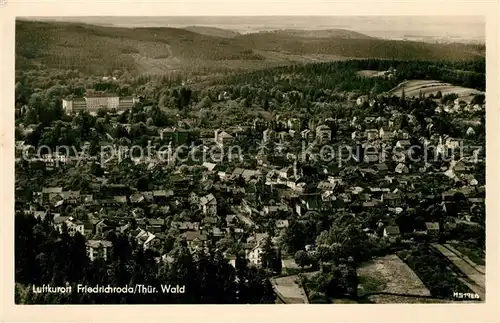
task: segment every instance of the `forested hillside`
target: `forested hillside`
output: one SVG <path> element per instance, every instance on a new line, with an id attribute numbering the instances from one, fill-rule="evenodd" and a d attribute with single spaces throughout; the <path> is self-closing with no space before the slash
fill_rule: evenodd
<path id="1" fill-rule="evenodd" d="M 18 20 L 16 24 L 16 69 L 21 70 L 36 68 L 76 69 L 87 74 L 110 74 L 115 70 L 123 70 L 135 74 L 159 74 L 189 69 L 201 73 L 243 69 L 247 70 L 260 69 L 264 67 L 314 61 L 327 61 L 351 58 L 381 58 L 427 60 L 441 59 L 448 60 L 467 60 L 485 57 L 485 46 L 457 44 L 435 44 L 377 39 L 349 31 L 319 32 L 317 36 L 309 32 L 286 31 L 240 35 L 233 37 L 211 30 L 196 28 L 191 30 L 172 28 L 121 28 L 87 25 L 79 23 L 45 22 L 26 21 Z"/>

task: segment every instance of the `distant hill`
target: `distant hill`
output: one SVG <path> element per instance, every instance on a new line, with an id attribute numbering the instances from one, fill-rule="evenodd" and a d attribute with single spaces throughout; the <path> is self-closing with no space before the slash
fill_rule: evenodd
<path id="1" fill-rule="evenodd" d="M 437 44 L 379 39 L 348 31 L 323 31 L 315 36 L 308 31 L 286 31 L 254 33 L 227 37 L 232 32 L 221 29 L 200 27 L 193 30 L 174 28 L 122 28 L 82 24 L 83 23 L 27 21 L 20 20 L 16 21 L 16 69 L 49 68 L 76 69 L 86 73 L 102 75 L 117 69 L 126 70 L 135 74 L 155 74 L 172 72 L 209 73 L 236 70 L 249 70 L 301 62 L 341 60 L 351 58 L 372 58 L 434 60 L 438 59 L 457 60 L 467 60 L 484 57 L 484 46 L 478 45 L 450 44 Z M 226 36 L 214 36 L 218 33 Z"/>
<path id="2" fill-rule="evenodd" d="M 214 27 L 202 26 L 189 26 L 183 29 L 204 35 L 217 37 L 228 38 L 232 38 L 237 36 L 241 34 L 238 32 L 226 29 Z"/>
<path id="3" fill-rule="evenodd" d="M 278 34 L 282 35 L 295 37 L 314 38 L 333 38 L 356 39 L 369 39 L 373 38 L 373 37 L 357 32 L 349 30 L 341 29 L 336 29 L 314 30 L 306 30 L 285 29 L 277 30 L 263 32 L 259 33 L 269 33 Z"/>

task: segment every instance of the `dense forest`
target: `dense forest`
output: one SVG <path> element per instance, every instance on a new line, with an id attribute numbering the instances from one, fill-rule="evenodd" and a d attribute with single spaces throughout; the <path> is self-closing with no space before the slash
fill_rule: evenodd
<path id="1" fill-rule="evenodd" d="M 171 253 L 172 257 L 171 262 L 163 261 L 158 262 L 153 255 L 139 246 L 126 236 L 112 234 L 107 238 L 113 242 L 110 261 L 106 262 L 102 259 L 91 262 L 86 253 L 85 238 L 78 234 L 70 236 L 64 228 L 62 234 L 54 230 L 48 216 L 42 221 L 20 213 L 15 218 L 16 303 L 31 304 L 71 304 L 174 303 L 188 304 L 219 303 L 227 304 L 244 303 L 273 303 L 275 297 L 270 284 L 263 270 L 247 266 L 245 261 L 237 259 L 235 269 L 213 245 L 208 253 L 191 254 L 181 241 Z M 77 283 L 91 286 L 102 285 L 122 286 L 131 285 L 138 283 L 158 287 L 162 284 L 178 285 L 185 286 L 186 293 L 181 294 L 155 293 L 149 294 L 79 294 L 75 292 Z M 34 285 L 50 284 L 54 286 L 73 285 L 73 294 L 35 294 L 30 287 Z"/>
<path id="2" fill-rule="evenodd" d="M 474 88 L 484 91 L 485 87 L 485 60 L 461 61 L 438 61 L 390 60 L 371 59 L 367 60 L 355 60 L 286 66 L 246 73 L 240 73 L 226 80 L 226 84 L 236 84 L 247 83 L 255 87 L 278 87 L 283 91 L 299 90 L 305 93 L 319 89 L 327 89 L 339 91 L 359 91 L 366 94 L 372 91 L 379 93 L 390 90 L 402 81 L 413 79 L 423 79 L 440 80 L 461 86 Z M 359 77 L 355 72 L 361 70 L 376 70 L 383 71 L 392 67 L 397 70 L 393 78 L 367 78 Z"/>

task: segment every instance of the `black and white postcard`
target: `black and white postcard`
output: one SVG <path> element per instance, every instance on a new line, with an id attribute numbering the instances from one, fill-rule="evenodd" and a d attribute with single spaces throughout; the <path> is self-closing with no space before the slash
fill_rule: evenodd
<path id="1" fill-rule="evenodd" d="M 348 305 L 350 313 L 363 312 L 366 304 L 412 304 L 418 313 L 426 311 L 425 303 L 439 306 L 440 311 L 479 313 L 499 299 L 486 271 L 498 267 L 496 232 L 498 224 L 493 206 L 495 195 L 495 176 L 486 174 L 486 114 L 491 142 L 498 118 L 498 44 L 490 35 L 498 36 L 498 21 L 488 13 L 484 2 L 467 14 L 428 4 L 441 14 L 408 13 L 375 14 L 337 11 L 313 13 L 266 12 L 266 3 L 260 3 L 262 14 L 204 14 L 198 6 L 213 6 L 208 3 L 187 3 L 173 15 L 167 10 L 146 14 L 141 6 L 160 5 L 127 3 L 128 12 L 96 14 L 99 6 L 122 6 L 118 3 L 85 3 L 93 12 L 78 13 L 77 3 L 68 3 L 62 15 L 54 2 L 41 14 L 23 12 L 19 3 L 4 2 L 2 11 L 14 6 L 4 25 L 9 28 L 12 53 L 3 52 L 4 81 L 2 115 L 3 243 L 12 247 L 11 275 L 4 274 L 11 306 L 27 313 L 32 310 L 83 311 L 73 320 L 84 320 L 94 309 L 88 305 L 115 305 L 113 312 L 146 311 L 135 305 L 165 305 L 154 309 L 173 312 L 172 305 L 197 305 L 187 311 L 201 314 L 212 305 L 231 305 L 245 321 L 247 311 L 296 311 L 313 315 L 326 311 L 318 320 L 347 319 L 334 313 Z M 495 169 L 495 144 L 488 151 L 488 164 Z M 223 320 L 225 308 L 218 307 L 219 319 Z M 413 315 L 404 314 L 399 320 L 411 320 Z M 66 318 L 54 313 L 50 321 Z M 434 315 L 425 320 L 446 318 Z"/>

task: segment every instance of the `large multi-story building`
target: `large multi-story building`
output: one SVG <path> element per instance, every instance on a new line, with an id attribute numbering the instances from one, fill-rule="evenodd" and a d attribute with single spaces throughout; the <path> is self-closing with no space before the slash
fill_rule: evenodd
<path id="1" fill-rule="evenodd" d="M 120 101 L 120 99 L 118 96 L 110 94 L 92 94 L 94 95 L 89 95 L 85 97 L 88 112 L 100 110 L 99 109 L 103 108 L 108 109 L 118 109 Z"/>
<path id="2" fill-rule="evenodd" d="M 69 114 L 70 113 L 77 113 L 86 110 L 86 100 L 83 98 L 76 98 L 74 99 L 63 99 L 62 102 L 62 106 L 65 112 Z"/>
<path id="3" fill-rule="evenodd" d="M 95 113 L 101 108 L 109 110 L 114 109 L 118 111 L 124 111 L 132 108 L 134 104 L 138 103 L 138 99 L 133 97 L 124 97 L 120 98 L 119 96 L 112 94 L 105 93 L 103 94 L 96 94 L 88 95 L 82 98 L 70 98 L 62 100 L 62 106 L 65 112 L 69 114 L 73 113 L 77 113 L 85 110 L 90 113 Z"/>

